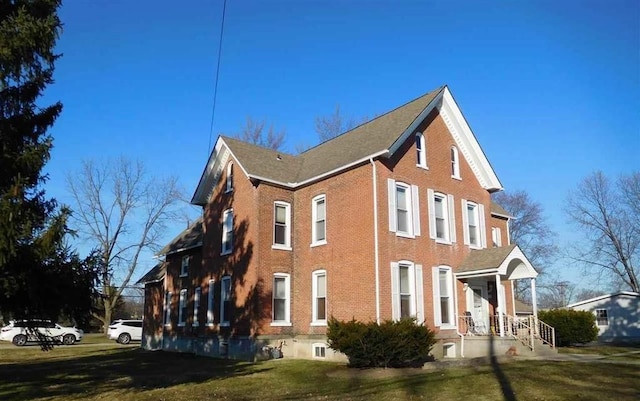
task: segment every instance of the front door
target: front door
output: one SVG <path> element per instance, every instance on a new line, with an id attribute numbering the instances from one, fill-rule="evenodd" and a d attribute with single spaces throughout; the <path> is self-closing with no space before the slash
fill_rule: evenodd
<path id="1" fill-rule="evenodd" d="M 480 285 L 471 285 L 467 294 L 467 305 L 471 313 L 478 331 L 484 334 L 488 333 L 488 304 L 486 286 Z"/>

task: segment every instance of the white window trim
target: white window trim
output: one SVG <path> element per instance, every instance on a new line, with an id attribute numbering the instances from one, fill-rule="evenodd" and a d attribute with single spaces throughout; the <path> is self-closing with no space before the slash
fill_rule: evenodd
<path id="1" fill-rule="evenodd" d="M 191 259 L 191 256 L 185 255 L 187 256 L 183 256 L 181 262 L 181 266 L 180 277 L 187 277 L 189 273 L 189 267 Z"/>
<path id="2" fill-rule="evenodd" d="M 273 276 L 272 304 L 272 321 L 270 325 L 275 327 L 280 326 L 292 326 L 290 315 L 291 296 L 290 287 L 290 275 L 285 273 L 275 273 Z M 275 296 L 275 278 L 285 278 L 285 319 L 278 321 L 274 320 L 274 316 L 275 310 L 274 306 Z"/>
<path id="3" fill-rule="evenodd" d="M 447 244 L 449 245 L 456 242 L 455 212 L 454 209 L 454 199 L 453 195 L 436 192 L 431 189 L 427 189 L 428 202 L 429 222 L 430 238 L 441 244 Z M 443 199 L 443 206 L 445 230 L 445 238 L 437 238 L 436 202 L 435 201 L 436 197 Z"/>
<path id="4" fill-rule="evenodd" d="M 604 327 L 609 326 L 609 319 L 610 321 L 608 310 L 607 308 L 596 308 L 594 311 L 594 312 L 596 319 L 596 326 L 599 327 Z M 601 310 L 605 311 L 606 315 L 607 323 L 605 324 L 600 324 L 598 321 L 598 311 L 599 311 Z"/>
<path id="5" fill-rule="evenodd" d="M 317 270 L 312 273 L 312 317 L 311 326 L 327 326 L 328 303 L 328 278 L 326 270 Z M 325 279 L 325 319 L 317 319 L 318 310 L 317 309 L 317 302 L 316 302 L 318 293 L 317 288 L 318 277 L 324 275 Z"/>
<path id="6" fill-rule="evenodd" d="M 222 235 L 222 245 L 221 254 L 222 256 L 231 254 L 233 251 L 233 222 L 234 218 L 233 213 L 233 209 L 226 209 L 223 213 L 223 217 L 222 228 L 223 226 Z M 231 232 L 231 242 L 230 240 L 227 248 L 227 239 Z"/>
<path id="7" fill-rule="evenodd" d="M 492 227 L 492 245 L 495 247 L 501 247 L 502 243 L 501 228 L 497 227 Z"/>
<path id="8" fill-rule="evenodd" d="M 423 270 L 422 265 L 405 260 L 400 261 L 391 263 L 392 309 L 392 319 L 397 321 L 401 319 L 400 286 L 400 281 L 399 272 L 400 266 L 405 266 L 409 268 L 409 283 L 411 298 L 410 311 L 410 315 L 415 317 L 418 324 L 424 323 L 424 303 L 423 280 Z"/>
<path id="9" fill-rule="evenodd" d="M 225 193 L 229 193 L 233 191 L 233 162 L 229 162 L 227 165 L 226 174 L 226 186 Z"/>
<path id="10" fill-rule="evenodd" d="M 292 250 L 291 243 L 291 205 L 288 203 L 280 201 L 274 201 L 273 218 L 273 240 L 272 249 L 285 250 Z M 276 211 L 278 206 L 285 208 L 285 244 L 277 244 L 275 231 L 276 227 L 276 217 L 277 213 Z"/>
<path id="11" fill-rule="evenodd" d="M 164 319 L 165 320 L 164 325 L 170 327 L 171 325 L 171 310 L 172 292 L 168 291 L 165 294 L 165 306 L 164 310 L 165 314 Z"/>
<path id="12" fill-rule="evenodd" d="M 313 359 L 326 359 L 328 347 L 326 343 L 312 343 L 312 352 L 311 354 Z M 316 356 L 315 352 L 317 347 L 318 348 L 324 348 L 324 351 L 325 355 L 323 356 Z"/>
<path id="13" fill-rule="evenodd" d="M 311 247 L 323 245 L 327 244 L 327 215 L 328 215 L 326 195 L 322 194 L 317 196 L 312 199 L 312 240 Z M 324 202 L 324 211 L 325 215 L 324 222 L 324 239 L 320 240 L 317 239 L 318 235 L 316 230 L 317 214 L 317 205 L 322 199 Z"/>
<path id="14" fill-rule="evenodd" d="M 416 135 L 416 149 L 417 159 L 420 159 L 416 162 L 417 167 L 428 170 L 427 158 L 426 139 L 423 133 L 418 132 Z"/>
<path id="15" fill-rule="evenodd" d="M 185 314 L 187 307 L 187 289 L 181 289 L 179 295 L 178 321 L 178 327 L 184 327 L 186 323 L 186 312 Z"/>
<path id="16" fill-rule="evenodd" d="M 228 298 L 228 302 L 230 303 L 230 310 L 231 308 L 231 303 L 232 299 L 231 294 L 233 290 L 231 286 L 232 285 L 230 276 L 225 276 L 221 279 L 221 283 L 220 292 L 221 293 L 220 300 L 220 326 L 225 327 L 230 326 L 230 316 L 226 316 L 224 309 L 225 298 Z M 229 282 L 229 288 L 228 293 L 225 293 L 225 282 Z"/>
<path id="17" fill-rule="evenodd" d="M 455 290 L 453 274 L 451 267 L 443 265 L 434 267 L 432 271 L 433 295 L 434 319 L 434 325 L 443 329 L 453 329 L 457 327 L 456 320 L 455 321 L 456 311 L 454 310 L 455 304 L 454 299 L 456 295 Z M 442 311 L 440 307 L 440 286 L 439 275 L 441 271 L 445 271 L 447 274 L 447 285 L 450 292 L 448 304 L 450 312 L 450 323 L 442 324 Z"/>
<path id="18" fill-rule="evenodd" d="M 199 313 L 201 294 L 201 289 L 200 287 L 196 287 L 194 291 L 194 300 L 193 317 L 192 326 L 194 327 L 198 327 L 199 325 Z"/>
<path id="19" fill-rule="evenodd" d="M 207 326 L 213 326 L 214 324 L 214 302 L 215 280 L 211 279 L 208 283 L 209 287 L 208 288 L 208 294 L 207 315 Z"/>
<path id="20" fill-rule="evenodd" d="M 460 163 L 459 152 L 456 146 L 452 146 L 451 149 L 451 164 L 452 172 L 451 177 L 458 180 L 461 180 L 460 171 Z"/>
<path id="21" fill-rule="evenodd" d="M 414 238 L 421 235 L 420 223 L 419 200 L 419 188 L 415 185 L 410 185 L 402 182 L 398 182 L 393 179 L 388 179 L 389 225 L 389 230 L 396 233 L 396 236 L 407 238 Z M 408 228 L 407 232 L 398 230 L 397 207 L 397 187 L 401 187 L 406 190 L 407 208 L 408 212 L 407 217 Z"/>
<path id="22" fill-rule="evenodd" d="M 463 224 L 464 244 L 467 245 L 472 249 L 482 249 L 486 248 L 486 239 L 485 212 L 484 205 L 462 199 L 462 212 Z M 470 236 L 468 216 L 468 205 L 474 206 L 476 210 L 477 224 L 478 234 L 477 232 L 478 244 L 471 244 L 470 240 Z"/>

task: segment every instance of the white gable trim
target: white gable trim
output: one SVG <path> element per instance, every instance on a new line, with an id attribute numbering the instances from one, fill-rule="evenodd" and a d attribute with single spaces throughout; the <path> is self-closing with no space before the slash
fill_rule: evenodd
<path id="1" fill-rule="evenodd" d="M 620 292 L 611 294 L 608 294 L 592 298 L 574 303 L 567 305 L 568 308 L 571 308 L 589 303 L 595 302 L 609 298 L 613 298 L 622 296 L 623 297 L 640 298 L 640 293 L 631 292 L 625 291 Z"/>
<path id="2" fill-rule="evenodd" d="M 460 272 L 455 273 L 456 278 L 465 278 L 485 276 L 498 274 L 502 276 L 508 275 L 507 279 L 511 280 L 527 278 L 536 278 L 538 273 L 518 246 L 516 245 L 504 259 L 498 267 L 477 270 Z M 509 272 L 509 266 L 515 259 L 520 260 L 521 264 L 516 267 L 513 271 Z"/>

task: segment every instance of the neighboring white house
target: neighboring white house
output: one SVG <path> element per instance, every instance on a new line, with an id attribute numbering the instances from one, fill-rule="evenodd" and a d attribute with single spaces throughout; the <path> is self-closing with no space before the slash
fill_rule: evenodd
<path id="1" fill-rule="evenodd" d="M 625 291 L 596 297 L 568 305 L 568 307 L 575 310 L 590 311 L 595 314 L 599 333 L 598 340 L 602 342 L 608 342 L 623 341 L 627 342 L 634 341 L 640 341 L 640 293 L 630 292 Z"/>

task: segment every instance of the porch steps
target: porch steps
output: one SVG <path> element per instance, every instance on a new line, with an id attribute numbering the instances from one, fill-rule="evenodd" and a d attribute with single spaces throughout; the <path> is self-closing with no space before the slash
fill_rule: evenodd
<path id="1" fill-rule="evenodd" d="M 485 336 L 469 336 L 464 338 L 464 358 L 472 358 L 492 356 L 498 357 L 508 355 L 513 355 L 513 350 L 515 350 L 515 355 L 530 356 L 548 356 L 557 354 L 557 350 L 545 344 L 540 339 L 535 339 L 534 352 L 529 348 L 516 339 L 511 337 Z"/>

